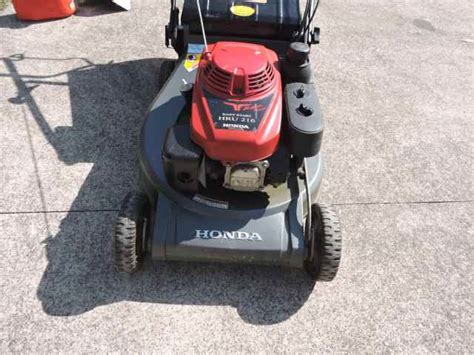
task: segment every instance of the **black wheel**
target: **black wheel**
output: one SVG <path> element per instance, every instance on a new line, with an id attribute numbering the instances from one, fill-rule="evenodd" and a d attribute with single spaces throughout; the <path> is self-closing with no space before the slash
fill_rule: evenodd
<path id="1" fill-rule="evenodd" d="M 173 71 L 175 67 L 175 61 L 173 60 L 164 60 L 160 67 L 158 79 L 158 88 L 161 90 L 164 85 L 169 78 Z"/>
<path id="2" fill-rule="evenodd" d="M 334 210 L 328 206 L 314 204 L 312 207 L 312 226 L 308 239 L 306 269 L 315 281 L 332 281 L 337 274 L 341 258 L 342 244 L 342 235 L 338 216 Z"/>
<path id="3" fill-rule="evenodd" d="M 146 247 L 146 242 L 148 226 L 147 226 L 149 210 L 148 200 L 145 194 L 136 192 L 132 192 L 127 195 L 124 200 L 115 226 L 115 231 L 113 241 L 114 264 L 118 271 L 129 273 L 133 273 L 141 267 Z"/>

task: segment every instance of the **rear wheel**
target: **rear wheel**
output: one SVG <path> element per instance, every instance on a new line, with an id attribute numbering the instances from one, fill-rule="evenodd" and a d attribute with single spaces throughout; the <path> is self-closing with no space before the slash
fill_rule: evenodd
<path id="1" fill-rule="evenodd" d="M 114 264 L 117 270 L 123 272 L 132 273 L 138 270 L 142 265 L 146 247 L 147 238 L 149 206 L 148 200 L 145 194 L 137 192 L 132 192 L 127 195 L 124 200 L 116 223 L 113 241 Z"/>
<path id="2" fill-rule="evenodd" d="M 308 253 L 307 260 L 305 264 L 306 269 L 313 279 L 317 281 L 332 281 L 335 277 L 338 271 L 341 258 L 342 246 L 342 235 L 338 216 L 334 210 L 328 206 L 314 204 L 312 207 L 312 227 L 307 238 L 308 242 Z"/>

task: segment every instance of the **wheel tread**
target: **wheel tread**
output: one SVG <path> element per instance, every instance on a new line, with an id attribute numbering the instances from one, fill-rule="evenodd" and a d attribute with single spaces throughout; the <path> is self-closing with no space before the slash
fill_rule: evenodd
<path id="1" fill-rule="evenodd" d="M 341 229 L 338 217 L 336 213 L 330 206 L 324 205 L 315 205 L 313 205 L 312 215 L 316 218 L 312 222 L 320 224 L 314 226 L 314 238 L 316 238 L 316 256 L 312 263 L 307 263 L 306 268 L 312 277 L 319 281 L 332 281 L 335 277 L 338 271 L 341 258 L 342 246 L 342 238 Z M 319 223 L 316 221 L 319 217 Z"/>
<path id="2" fill-rule="evenodd" d="M 143 248 L 140 244 L 140 240 L 138 240 L 137 231 L 141 223 L 142 225 L 147 205 L 147 199 L 145 195 L 141 193 L 133 192 L 127 195 L 124 200 L 115 226 L 115 231 L 113 241 L 113 251 L 114 263 L 117 270 L 122 272 L 131 273 L 135 272 L 141 267 L 143 256 Z"/>

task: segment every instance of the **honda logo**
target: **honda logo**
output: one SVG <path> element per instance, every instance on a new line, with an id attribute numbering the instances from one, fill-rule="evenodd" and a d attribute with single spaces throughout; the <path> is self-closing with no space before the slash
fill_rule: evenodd
<path id="1" fill-rule="evenodd" d="M 222 239 L 233 240 L 252 241 L 256 241 L 261 242 L 263 240 L 259 233 L 251 233 L 239 231 L 230 231 L 208 230 L 195 230 L 195 238 L 200 239 Z"/>

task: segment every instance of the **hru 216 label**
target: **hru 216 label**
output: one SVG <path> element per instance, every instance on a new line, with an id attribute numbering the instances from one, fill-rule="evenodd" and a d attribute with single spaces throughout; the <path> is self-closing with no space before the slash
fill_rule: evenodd
<path id="1" fill-rule="evenodd" d="M 214 124 L 217 129 L 248 131 L 256 131 L 258 128 L 266 113 L 273 96 L 271 95 L 259 100 L 249 102 L 228 100 L 217 97 L 209 93 L 206 93 L 206 97 Z"/>

